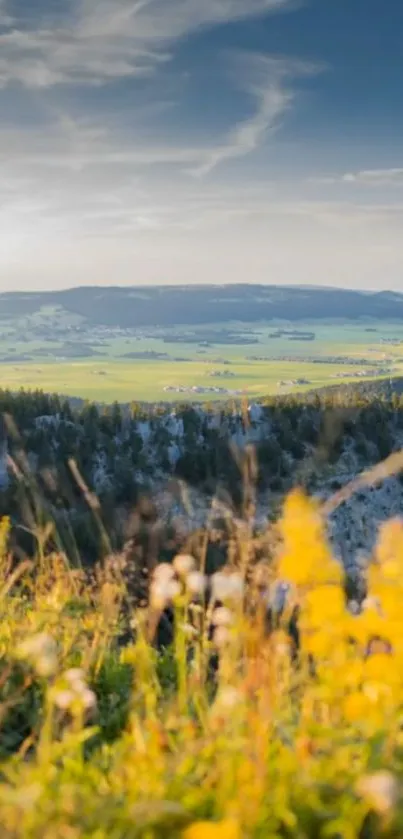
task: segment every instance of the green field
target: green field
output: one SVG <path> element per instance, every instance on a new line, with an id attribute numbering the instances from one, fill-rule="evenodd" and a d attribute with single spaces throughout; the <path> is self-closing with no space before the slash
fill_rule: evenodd
<path id="1" fill-rule="evenodd" d="M 205 388 L 215 386 L 242 393 L 250 399 L 274 393 L 313 389 L 328 385 L 357 380 L 353 373 L 380 365 L 393 375 L 403 375 L 403 347 L 381 343 L 381 339 L 403 338 L 403 327 L 393 323 L 347 324 L 323 323 L 319 324 L 226 324 L 207 328 L 215 334 L 206 346 L 202 346 L 204 327 L 191 327 L 171 332 L 173 337 L 191 330 L 194 336 L 200 335 L 200 341 L 179 343 L 162 338 L 157 330 L 127 336 L 87 334 L 88 347 L 98 354 L 92 357 L 64 359 L 62 341 L 44 342 L 30 336 L 29 324 L 22 325 L 17 337 L 10 337 L 0 333 L 0 387 L 12 389 L 37 389 L 101 401 L 144 401 L 211 400 L 227 398 L 225 394 L 166 391 L 166 387 Z M 279 328 L 315 332 L 315 341 L 291 340 L 286 336 L 275 338 L 268 337 Z M 124 359 L 124 355 L 131 352 L 165 353 L 164 359 Z M 343 363 L 313 363 L 312 358 L 362 359 L 362 365 Z M 220 343 L 223 333 L 229 329 L 240 336 L 240 343 Z M 292 382 L 298 379 L 306 379 L 306 384 L 289 384 L 279 387 L 279 381 Z M 227 373 L 227 377 L 211 377 L 212 370 Z M 243 343 L 242 339 L 256 339 L 257 343 Z M 281 356 L 290 356 L 293 360 L 279 360 Z M 253 356 L 264 357 L 265 360 L 253 360 Z"/>

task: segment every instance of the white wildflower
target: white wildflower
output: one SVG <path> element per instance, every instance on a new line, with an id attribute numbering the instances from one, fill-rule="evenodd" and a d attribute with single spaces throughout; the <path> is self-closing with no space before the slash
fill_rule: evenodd
<path id="1" fill-rule="evenodd" d="M 216 646 L 220 648 L 224 647 L 228 645 L 231 639 L 231 634 L 230 629 L 226 626 L 219 626 L 215 629 L 214 636 L 214 642 Z"/>
<path id="2" fill-rule="evenodd" d="M 75 695 L 73 691 L 69 690 L 64 690 L 60 690 L 55 692 L 53 701 L 56 707 L 62 710 L 68 710 L 72 705 L 75 699 Z"/>
<path id="3" fill-rule="evenodd" d="M 215 626 L 230 626 L 234 623 L 234 619 L 233 614 L 227 607 L 220 607 L 214 610 L 212 618 L 212 624 Z"/>
<path id="4" fill-rule="evenodd" d="M 69 684 L 73 686 L 77 685 L 81 685 L 85 684 L 85 673 L 83 669 L 79 668 L 72 668 L 64 673 L 64 677 Z"/>
<path id="5" fill-rule="evenodd" d="M 150 594 L 150 603 L 152 607 L 157 610 L 163 610 L 168 605 L 169 599 L 168 591 L 168 587 L 167 582 L 163 581 L 161 582 L 155 582 L 151 585 Z"/>
<path id="6" fill-rule="evenodd" d="M 55 706 L 62 710 L 73 710 L 77 708 L 88 710 L 96 708 L 96 695 L 87 685 L 84 671 L 78 668 L 74 668 L 65 672 L 62 677 L 59 687 L 54 688 L 53 699 Z"/>
<path id="7" fill-rule="evenodd" d="M 54 639 L 45 633 L 40 633 L 29 638 L 20 644 L 17 650 L 18 657 L 31 663 L 38 675 L 45 677 L 51 676 L 56 672 L 58 664 L 57 657 L 57 647 Z"/>
<path id="8" fill-rule="evenodd" d="M 171 580 L 175 577 L 175 570 L 170 563 L 159 563 L 154 570 L 153 574 L 153 578 L 155 582 L 159 582 L 164 583 Z"/>
<path id="9" fill-rule="evenodd" d="M 186 584 L 188 592 L 194 596 L 202 596 L 206 588 L 206 578 L 204 574 L 198 571 L 194 571 L 189 573 L 186 580 Z"/>
<path id="10" fill-rule="evenodd" d="M 83 706 L 87 711 L 96 707 L 96 696 L 94 692 L 88 688 L 87 688 L 80 693 L 80 698 Z"/>
<path id="11" fill-rule="evenodd" d="M 213 706 L 215 709 L 219 709 L 232 710 L 236 707 L 241 703 L 243 699 L 242 695 L 239 690 L 233 687 L 228 686 L 219 690 Z"/>
<path id="12" fill-rule="evenodd" d="M 150 598 L 151 606 L 155 609 L 164 609 L 180 594 L 181 590 L 179 583 L 175 579 L 156 581 L 151 585 L 150 594 Z"/>
<path id="13" fill-rule="evenodd" d="M 20 644 L 18 648 L 18 652 L 21 658 L 27 658 L 45 654 L 55 649 L 55 642 L 50 636 L 44 633 L 40 633 L 30 637 Z"/>
<path id="14" fill-rule="evenodd" d="M 357 787 L 357 792 L 362 798 L 366 799 L 376 812 L 382 815 L 386 814 L 396 806 L 399 793 L 398 784 L 395 776 L 390 771 L 382 770 L 375 773 L 362 777 L 359 781 Z"/>
<path id="15" fill-rule="evenodd" d="M 195 568 L 196 563 L 194 557 L 190 555 L 184 554 L 178 554 L 173 561 L 173 565 L 176 572 L 180 577 L 185 577 L 192 572 Z"/>
<path id="16" fill-rule="evenodd" d="M 57 670 L 58 663 L 56 654 L 47 654 L 37 658 L 35 664 L 35 668 L 38 675 L 46 678 L 52 676 Z"/>
<path id="17" fill-rule="evenodd" d="M 244 591 L 244 582 L 241 575 L 236 572 L 229 573 L 217 572 L 212 577 L 212 592 L 215 600 L 226 601 L 238 601 L 242 599 Z"/>

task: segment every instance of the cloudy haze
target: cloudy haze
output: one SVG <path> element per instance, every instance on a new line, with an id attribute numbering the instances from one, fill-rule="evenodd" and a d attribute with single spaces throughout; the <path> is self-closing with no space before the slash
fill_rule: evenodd
<path id="1" fill-rule="evenodd" d="M 58 288 L 82 284 L 119 284 L 229 282 L 304 283 L 403 290 L 403 156 L 402 53 L 403 9 L 398 2 L 345 0 L 13 0 L 0 0 L 0 289 Z"/>

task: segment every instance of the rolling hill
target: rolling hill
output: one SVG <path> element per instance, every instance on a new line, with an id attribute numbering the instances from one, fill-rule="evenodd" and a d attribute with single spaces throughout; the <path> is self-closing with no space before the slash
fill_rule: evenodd
<path id="1" fill-rule="evenodd" d="M 3 321 L 32 315 L 50 306 L 84 319 L 89 324 L 123 328 L 149 326 L 160 327 L 187 324 L 192 325 L 236 321 L 249 323 L 264 320 L 360 320 L 364 318 L 382 320 L 403 320 L 403 295 L 387 291 L 372 293 L 341 289 L 294 286 L 263 286 L 243 284 L 233 285 L 126 287 L 81 287 L 58 291 L 29 293 L 25 292 L 9 292 L 0 294 L 0 316 Z"/>

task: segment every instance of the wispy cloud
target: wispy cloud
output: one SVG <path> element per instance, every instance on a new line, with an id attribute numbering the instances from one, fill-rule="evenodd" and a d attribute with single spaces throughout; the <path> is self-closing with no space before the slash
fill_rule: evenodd
<path id="1" fill-rule="evenodd" d="M 198 176 L 204 176 L 222 162 L 247 155 L 259 147 L 269 134 L 273 134 L 281 125 L 283 118 L 293 102 L 295 94 L 291 84 L 298 77 L 317 73 L 321 68 L 315 65 L 288 59 L 283 59 L 259 55 L 242 54 L 237 56 L 236 65 L 236 75 L 245 91 L 249 93 L 255 104 L 254 113 L 239 122 L 228 134 L 223 141 L 204 153 L 204 160 L 190 172 Z"/>
<path id="2" fill-rule="evenodd" d="M 115 79 L 148 74 L 162 61 L 167 60 L 174 42 L 200 28 L 277 11 L 289 5 L 289 0 L 71 0 L 66 5 L 67 13 L 63 20 L 48 17 L 18 28 L 8 18 L 9 30 L 0 35 L 0 87 L 15 81 L 29 88 L 45 88 L 66 83 L 100 85 Z M 3 4 L 3 22 L 7 22 L 7 9 Z"/>
<path id="3" fill-rule="evenodd" d="M 222 135 L 212 126 L 210 141 L 186 143 L 186 127 L 179 134 L 177 141 L 168 143 L 162 132 L 161 140 L 147 143 L 131 131 L 127 132 L 113 118 L 105 123 L 95 115 L 91 118 L 78 118 L 56 106 L 50 109 L 52 120 L 45 128 L 35 127 L 0 130 L 0 159 L 4 164 L 43 169 L 55 169 L 79 171 L 89 168 L 110 167 L 135 170 L 156 167 L 175 168 L 185 174 L 200 177 L 205 176 L 222 163 L 250 154 L 263 144 L 268 136 L 278 130 L 296 95 L 295 87 L 298 78 L 317 72 L 320 68 L 310 64 L 288 59 L 251 54 L 224 55 L 229 68 L 228 83 L 248 94 L 254 106 L 251 114 L 240 118 Z"/>
<path id="4" fill-rule="evenodd" d="M 340 170 L 322 179 L 307 178 L 319 174 L 313 146 L 288 130 L 288 116 L 304 97 L 305 80 L 323 68 L 277 55 L 253 53 L 253 43 L 245 37 L 246 52 L 228 52 L 233 36 L 222 24 L 292 8 L 294 0 L 43 0 L 39 3 L 0 0 L 0 229 L 0 275 L 2 284 L 63 285 L 84 282 L 201 282 L 212 279 L 287 282 L 322 282 L 375 285 L 378 277 L 388 277 L 389 286 L 401 281 L 403 203 L 395 186 L 403 184 L 403 168 L 355 171 L 347 155 L 332 158 Z M 204 74 L 199 88 L 201 62 L 209 39 L 200 41 L 199 50 L 180 50 L 182 38 L 215 26 L 211 73 L 218 82 L 205 123 L 199 118 L 206 85 Z M 315 130 L 312 102 L 308 97 L 307 123 Z M 247 165 L 247 157 L 263 162 L 262 169 Z M 10 16 L 25 7 L 25 18 Z M 376 195 L 369 187 L 384 187 Z"/>
<path id="5" fill-rule="evenodd" d="M 403 167 L 392 168 L 371 169 L 346 172 L 342 174 L 309 178 L 309 182 L 324 185 L 337 185 L 344 184 L 352 186 L 377 187 L 398 187 L 403 186 Z"/>
<path id="6" fill-rule="evenodd" d="M 347 173 L 342 176 L 343 183 L 372 186 L 403 186 L 403 168 L 390 168 L 386 169 L 363 170 L 357 172 Z"/>
<path id="7" fill-rule="evenodd" d="M 225 131 L 211 124 L 210 138 L 188 132 L 186 123 L 178 127 L 177 137 L 164 135 L 164 125 L 145 140 L 136 128 L 126 126 L 113 111 L 105 115 L 91 105 L 91 116 L 85 119 L 81 117 L 80 96 L 84 85 L 103 85 L 114 80 L 132 77 L 132 102 L 140 123 L 142 118 L 137 110 L 136 77 L 155 71 L 160 63 L 168 59 L 178 40 L 202 27 L 211 27 L 226 22 L 279 11 L 291 5 L 294 0 L 67 0 L 53 19 L 50 4 L 47 14 L 38 15 L 32 6 L 30 17 L 13 23 L 10 18 L 0 37 L 0 88 L 16 82 L 37 92 L 35 102 L 45 102 L 50 111 L 44 123 L 2 127 L 0 131 L 0 160 L 12 170 L 20 168 L 39 175 L 44 169 L 79 171 L 87 169 L 114 168 L 123 172 L 158 168 L 203 177 L 224 162 L 248 155 L 264 144 L 266 137 L 278 129 L 296 94 L 295 84 L 298 77 L 317 70 L 311 66 L 300 62 L 249 53 L 227 56 L 230 72 L 224 83 L 249 95 L 253 111 L 244 116 L 241 109 Z M 69 104 L 63 108 L 63 95 L 59 90 L 51 98 L 43 93 L 63 84 L 69 84 Z M 0 0 L 0 14 L 7 15 L 6 0 Z M 109 87 L 104 88 L 101 93 L 109 96 Z M 152 94 L 147 107 L 153 107 Z M 57 95 L 58 106 L 52 105 Z"/>

